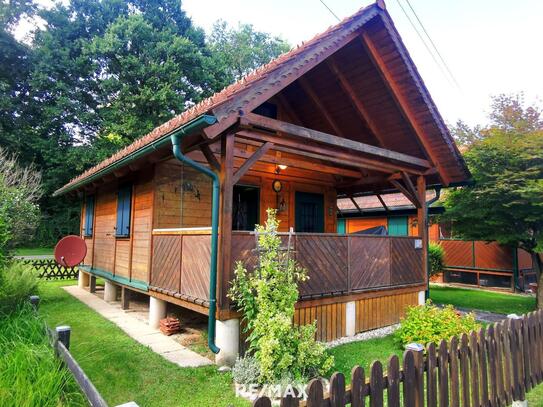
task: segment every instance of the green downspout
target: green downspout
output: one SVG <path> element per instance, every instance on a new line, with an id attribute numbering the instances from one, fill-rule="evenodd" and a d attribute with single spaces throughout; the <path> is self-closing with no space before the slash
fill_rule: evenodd
<path id="1" fill-rule="evenodd" d="M 217 354 L 220 350 L 215 343 L 216 313 L 216 295 L 217 273 L 218 232 L 219 212 L 219 177 L 215 172 L 189 158 L 182 153 L 181 146 L 181 142 L 183 137 L 216 122 L 215 116 L 204 115 L 194 121 L 189 125 L 183 127 L 170 136 L 173 147 L 173 154 L 179 160 L 211 178 L 213 182 L 212 197 L 212 223 L 211 246 L 210 275 L 209 300 L 208 335 L 208 346 L 213 353 Z"/>
<path id="2" fill-rule="evenodd" d="M 513 291 L 517 290 L 522 291 L 520 286 L 519 283 L 519 277 L 518 256 L 518 250 L 515 246 L 514 248 L 512 248 L 513 271 L 513 287 L 514 287 Z"/>
<path id="3" fill-rule="evenodd" d="M 431 205 L 440 199 L 441 187 L 435 187 L 436 196 L 428 201 L 427 200 L 425 211 L 425 223 L 427 230 L 427 234 L 428 234 L 429 222 L 429 209 Z M 428 236 L 426 249 L 427 253 L 427 260 L 426 258 L 427 265 L 427 288 L 425 294 L 425 300 L 428 300 L 430 297 L 430 271 L 429 248 L 429 234 Z"/>

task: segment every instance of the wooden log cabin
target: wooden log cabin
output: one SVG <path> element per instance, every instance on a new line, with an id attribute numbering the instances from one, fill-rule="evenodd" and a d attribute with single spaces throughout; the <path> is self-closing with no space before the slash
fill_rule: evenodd
<path id="1" fill-rule="evenodd" d="M 376 2 L 300 46 L 283 55 L 159 127 L 63 186 L 55 194 L 78 193 L 83 201 L 81 231 L 89 250 L 81 268 L 83 285 L 89 276 L 106 278 L 106 288 L 116 286 L 146 293 L 150 298 L 150 322 L 155 325 L 167 301 L 209 316 L 209 346 L 217 353 L 219 363 L 231 362 L 239 348 L 239 318 L 227 296 L 234 263 L 239 260 L 254 265 L 254 224 L 264 222 L 267 208 L 276 208 L 283 232 L 293 228 L 296 260 L 308 270 L 310 280 L 301 285 L 294 323 L 303 324 L 317 320 L 317 339 L 327 341 L 398 322 L 406 306 L 423 301 L 427 280 L 426 190 L 439 186 L 460 185 L 470 177 L 466 166 L 401 39 L 382 1 Z M 364 236 L 337 232 L 337 199 L 390 189 L 401 192 L 415 205 L 419 227 L 417 236 Z"/>

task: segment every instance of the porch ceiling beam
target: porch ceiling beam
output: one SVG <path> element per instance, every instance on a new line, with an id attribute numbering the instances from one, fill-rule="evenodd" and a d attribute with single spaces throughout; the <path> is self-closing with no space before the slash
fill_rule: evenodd
<path id="1" fill-rule="evenodd" d="M 353 204 L 360 214 L 362 214 L 363 211 L 362 210 L 359 206 L 356 201 L 353 197 L 354 196 L 350 195 L 349 198 Z"/>
<path id="2" fill-rule="evenodd" d="M 209 144 L 202 144 L 199 146 L 211 169 L 218 171 L 220 171 L 220 164 L 209 146 Z"/>
<path id="3" fill-rule="evenodd" d="M 326 61 L 329 68 L 336 76 L 343 91 L 349 99 L 355 110 L 356 110 L 363 122 L 367 124 L 370 130 L 377 140 L 381 147 L 385 146 L 384 138 L 377 126 L 372 119 L 364 104 L 358 96 L 345 76 L 338 67 L 333 55 Z"/>
<path id="4" fill-rule="evenodd" d="M 412 197 L 416 200 L 418 204 L 414 206 L 418 207 L 421 207 L 421 203 L 419 199 L 419 195 L 416 189 L 409 176 L 409 175 L 404 172 L 401 173 L 401 174 L 404 184 L 406 187 L 408 191 L 410 191 Z"/>
<path id="5" fill-rule="evenodd" d="M 324 117 L 335 133 L 343 137 L 345 136 L 342 131 L 339 127 L 336 122 L 331 116 L 328 111 L 322 103 L 320 99 L 316 94 L 308 80 L 304 77 L 299 77 L 298 82 L 303 90 L 309 98 L 317 108 L 322 116 Z"/>
<path id="6" fill-rule="evenodd" d="M 427 160 L 401 153 L 367 144 L 341 137 L 285 122 L 250 113 L 240 118 L 240 126 L 245 127 L 258 126 L 275 131 L 279 131 L 308 140 L 321 143 L 326 145 L 348 149 L 382 158 L 391 159 L 406 164 L 425 168 L 429 168 L 431 164 Z"/>
<path id="7" fill-rule="evenodd" d="M 379 73 L 390 92 L 394 101 L 402 114 L 413 130 L 431 162 L 438 170 L 439 175 L 446 185 L 450 184 L 450 180 L 446 174 L 427 139 L 424 129 L 418 123 L 407 99 L 402 92 L 399 86 L 388 69 L 375 44 L 370 36 L 367 32 L 362 32 L 361 37 L 362 44 L 373 64 Z"/>
<path id="8" fill-rule="evenodd" d="M 239 130 L 236 135 L 244 138 L 262 141 L 272 141 L 275 145 L 274 149 L 283 151 L 287 151 L 281 146 L 291 147 L 289 152 L 311 158 L 315 158 L 327 162 L 343 165 L 352 168 L 356 168 L 360 170 L 369 169 L 390 174 L 404 170 L 414 174 L 420 175 L 424 171 L 415 170 L 409 167 L 399 164 L 383 162 L 359 156 L 352 153 L 332 150 L 328 148 L 300 142 L 263 131 L 247 130 Z"/>
<path id="9" fill-rule="evenodd" d="M 413 196 L 409 190 L 399 181 L 395 180 L 390 180 L 390 183 L 402 193 L 415 207 L 419 208 L 420 206 L 419 200 L 418 200 L 416 196 Z"/>
<path id="10" fill-rule="evenodd" d="M 387 213 L 388 211 L 389 213 L 389 209 L 388 207 L 384 201 L 381 195 L 377 193 L 376 196 Z"/>
<path id="11" fill-rule="evenodd" d="M 253 153 L 233 175 L 232 182 L 235 185 L 240 179 L 258 160 L 264 156 L 269 149 L 273 146 L 273 142 L 265 142 L 260 148 Z"/>

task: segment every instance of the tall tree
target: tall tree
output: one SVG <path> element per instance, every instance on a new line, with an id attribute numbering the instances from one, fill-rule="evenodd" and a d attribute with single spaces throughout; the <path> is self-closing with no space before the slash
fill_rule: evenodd
<path id="1" fill-rule="evenodd" d="M 543 252 L 543 124 L 538 107 L 523 107 L 522 98 L 502 95 L 493 100 L 490 126 L 476 131 L 477 136 L 464 155 L 473 177 L 474 186 L 453 190 L 447 195 L 445 204 L 447 209 L 444 217 L 454 222 L 455 233 L 465 238 L 490 241 L 494 240 L 500 243 L 523 249 L 531 254 L 534 268 L 538 277 L 538 307 L 543 309 L 543 286 L 541 260 L 538 254 Z"/>
<path id="2" fill-rule="evenodd" d="M 222 88 L 239 79 L 251 71 L 267 63 L 272 59 L 289 50 L 290 48 L 289 44 L 279 37 L 273 36 L 267 33 L 256 30 L 251 24 L 239 24 L 237 28 L 230 27 L 225 21 L 219 20 L 214 24 L 212 32 L 209 39 L 209 45 L 213 54 L 212 62 L 215 66 L 218 73 L 217 82 L 217 86 Z"/>

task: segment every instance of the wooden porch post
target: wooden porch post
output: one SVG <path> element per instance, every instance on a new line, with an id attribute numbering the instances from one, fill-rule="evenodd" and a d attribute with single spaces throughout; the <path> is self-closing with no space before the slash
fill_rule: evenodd
<path id="1" fill-rule="evenodd" d="M 235 133 L 228 133 L 222 136 L 221 143 L 220 180 L 221 196 L 221 202 L 219 224 L 219 264 L 218 291 L 219 295 L 217 301 L 220 308 L 223 304 L 228 288 L 228 281 L 230 273 L 231 263 L 232 214 L 233 192 L 234 139 Z"/>
<path id="2" fill-rule="evenodd" d="M 417 191 L 420 205 L 417 209 L 418 229 L 418 234 L 422 241 L 422 266 L 424 274 L 426 282 L 428 278 L 428 245 L 429 241 L 428 236 L 427 212 L 426 195 L 426 181 L 423 175 L 417 177 Z"/>

